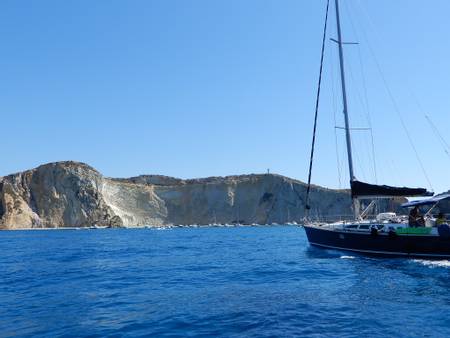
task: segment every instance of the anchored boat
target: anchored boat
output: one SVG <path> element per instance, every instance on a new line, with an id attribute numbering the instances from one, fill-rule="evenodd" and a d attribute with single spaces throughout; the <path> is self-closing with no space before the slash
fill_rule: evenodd
<path id="1" fill-rule="evenodd" d="M 354 220 L 350 222 L 322 223 L 306 221 L 304 227 L 309 243 L 315 246 L 332 249 L 344 250 L 376 255 L 442 258 L 450 258 L 450 228 L 446 221 L 440 220 L 437 225 L 431 213 L 439 204 L 446 200 L 450 200 L 450 194 L 443 194 L 430 198 L 433 194 L 422 188 L 395 187 L 384 185 L 375 185 L 359 181 L 354 174 L 353 166 L 351 134 L 347 104 L 343 46 L 345 44 L 342 39 L 339 10 L 339 0 L 335 0 L 335 9 L 337 28 L 337 40 L 332 39 L 338 46 L 343 109 L 345 126 L 346 146 L 350 181 L 351 195 L 354 213 Z M 399 197 L 422 197 L 426 198 L 403 204 L 403 208 L 428 207 L 422 219 L 422 224 L 411 226 L 407 217 L 402 217 L 392 213 L 379 214 L 375 219 L 365 219 L 366 215 L 377 199 Z M 308 214 L 312 167 L 313 161 L 322 72 L 323 60 L 330 0 L 327 0 L 325 22 L 323 34 L 321 62 L 317 94 L 313 133 L 305 207 L 305 213 Z M 362 212 L 360 210 L 361 200 L 372 200 Z"/>
<path id="2" fill-rule="evenodd" d="M 437 258 L 450 258 L 450 232 L 448 224 L 444 223 L 437 226 L 435 218 L 425 216 L 426 227 L 410 227 L 407 220 L 403 217 L 388 214 L 386 218 L 382 213 L 375 220 L 359 220 L 352 222 L 338 222 L 329 224 L 321 223 L 308 223 L 303 226 L 311 245 L 332 249 L 345 250 L 369 254 L 391 256 L 403 256 Z M 443 195 L 403 204 L 402 207 L 429 206 L 429 212 L 435 208 L 439 203 L 445 200 L 450 200 L 450 194 Z"/>

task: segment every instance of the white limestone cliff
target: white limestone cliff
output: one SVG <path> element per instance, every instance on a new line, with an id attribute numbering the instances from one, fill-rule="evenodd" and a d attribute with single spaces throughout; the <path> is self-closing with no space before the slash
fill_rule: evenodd
<path id="1" fill-rule="evenodd" d="M 46 164 L 30 170 L 0 178 L 0 228 L 4 229 L 105 226 L 154 226 L 222 223 L 269 224 L 295 221 L 300 222 L 304 215 L 304 198 L 306 185 L 302 182 L 278 175 L 270 174 L 258 174 L 185 180 L 157 175 L 148 175 L 125 179 L 106 178 L 93 168 L 83 163 L 67 161 Z M 314 186 L 311 195 L 312 215 L 333 216 L 352 213 L 348 191 L 327 189 Z"/>

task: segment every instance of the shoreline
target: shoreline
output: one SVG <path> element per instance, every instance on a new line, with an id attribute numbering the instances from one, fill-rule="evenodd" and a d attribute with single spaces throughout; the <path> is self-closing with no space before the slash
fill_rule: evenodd
<path id="1" fill-rule="evenodd" d="M 177 225 L 155 226 L 145 225 L 147 226 L 138 226 L 116 227 L 93 227 L 95 226 L 87 227 L 59 227 L 37 228 L 6 228 L 0 229 L 0 231 L 41 231 L 64 230 L 94 230 L 117 229 L 141 229 L 158 230 L 162 230 L 188 228 L 210 228 L 214 227 L 221 228 L 249 227 L 259 227 L 292 226 L 301 226 L 301 224 L 295 223 L 277 224 L 273 223 L 271 224 L 215 224 L 193 225 Z"/>

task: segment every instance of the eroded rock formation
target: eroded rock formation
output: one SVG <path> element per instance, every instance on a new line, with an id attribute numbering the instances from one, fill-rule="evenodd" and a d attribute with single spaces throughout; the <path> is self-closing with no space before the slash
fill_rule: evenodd
<path id="1" fill-rule="evenodd" d="M 96 226 L 161 226 L 175 224 L 245 223 L 250 224 L 284 223 L 291 221 L 300 222 L 304 215 L 304 198 L 306 186 L 302 182 L 278 175 L 270 174 L 258 174 L 186 180 L 156 175 L 148 175 L 124 179 L 105 178 L 93 168 L 85 164 L 70 161 L 45 164 L 34 169 L 0 178 L 0 228 L 79 227 Z M 312 215 L 333 216 L 352 213 L 348 191 L 327 189 L 315 186 L 311 195 Z"/>

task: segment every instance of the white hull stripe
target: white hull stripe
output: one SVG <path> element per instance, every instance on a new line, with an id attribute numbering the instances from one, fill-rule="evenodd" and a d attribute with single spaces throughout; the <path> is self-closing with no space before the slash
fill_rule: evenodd
<path id="1" fill-rule="evenodd" d="M 310 242 L 310 244 L 317 246 L 333 249 L 340 250 L 358 252 L 376 254 L 392 255 L 401 256 L 413 256 L 434 257 L 450 257 L 450 253 L 449 255 L 441 254 L 433 254 L 413 253 L 397 252 L 379 251 L 371 250 L 355 249 L 339 247 Z"/>

